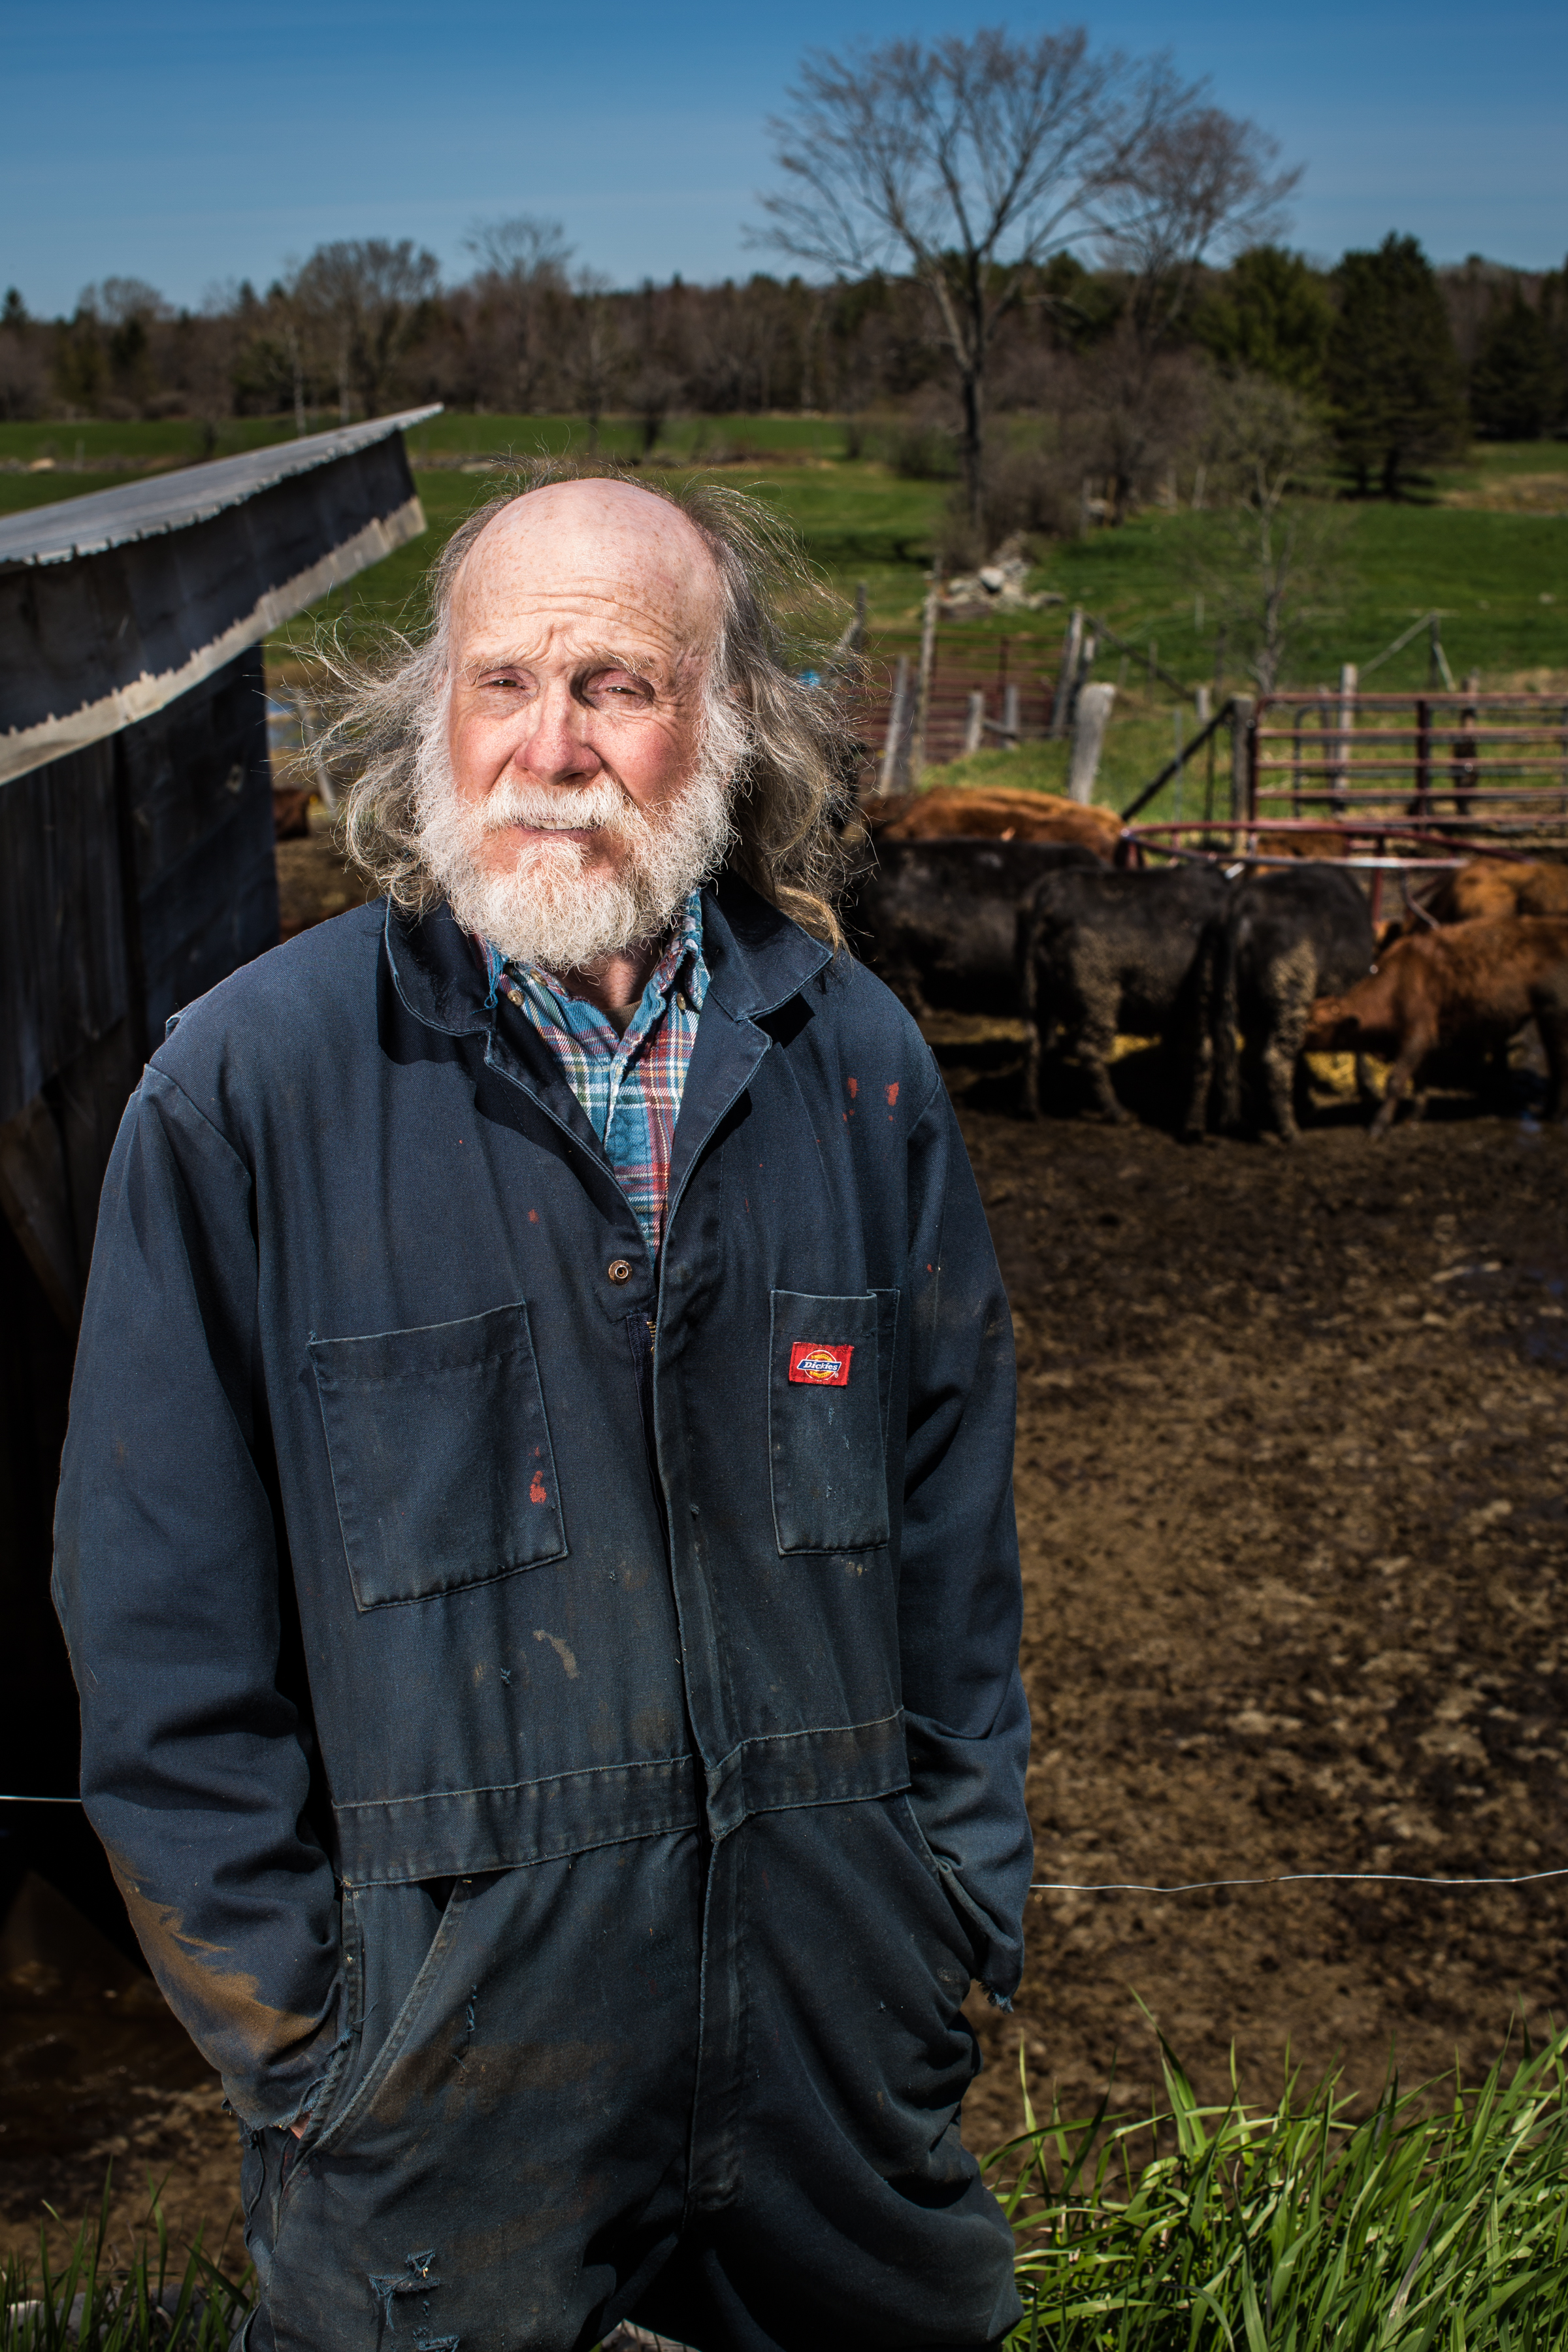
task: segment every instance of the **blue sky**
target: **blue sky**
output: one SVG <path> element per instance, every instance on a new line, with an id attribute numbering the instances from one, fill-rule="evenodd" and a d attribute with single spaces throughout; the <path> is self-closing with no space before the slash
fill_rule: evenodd
<path id="1" fill-rule="evenodd" d="M 195 304 L 211 284 L 247 275 L 260 284 L 323 239 L 384 234 L 428 243 L 453 277 L 468 267 L 461 240 L 473 220 L 531 211 L 561 219 L 580 259 L 624 284 L 676 271 L 700 281 L 758 267 L 741 233 L 771 172 L 765 125 L 805 47 L 962 29 L 1001 17 L 1018 34 L 1079 20 L 1079 12 L 965 11 L 921 0 L 797 0 L 786 9 L 742 0 L 498 5 L 473 0 L 416 7 L 403 0 L 280 0 L 254 12 L 215 0 L 0 0 L 0 286 L 16 283 L 35 312 L 68 309 L 84 283 L 113 273 L 147 278 L 174 301 Z M 1184 73 L 1209 76 L 1218 102 L 1258 119 L 1307 170 L 1295 209 L 1294 243 L 1325 257 L 1398 227 L 1446 260 L 1475 251 L 1528 266 L 1560 266 L 1568 248 L 1568 6 L 1399 0 L 1313 5 L 1216 0 L 1183 12 L 1131 1 L 1082 16 L 1095 39 L 1141 52 L 1168 47 Z"/>

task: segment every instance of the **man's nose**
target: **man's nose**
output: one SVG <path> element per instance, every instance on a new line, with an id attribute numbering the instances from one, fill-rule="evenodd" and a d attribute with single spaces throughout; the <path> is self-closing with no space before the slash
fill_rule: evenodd
<path id="1" fill-rule="evenodd" d="M 603 762 L 588 740 L 590 710 L 574 696 L 568 682 L 559 679 L 545 686 L 533 706 L 513 757 L 513 764 L 534 781 L 566 783 L 587 780 L 598 772 Z"/>

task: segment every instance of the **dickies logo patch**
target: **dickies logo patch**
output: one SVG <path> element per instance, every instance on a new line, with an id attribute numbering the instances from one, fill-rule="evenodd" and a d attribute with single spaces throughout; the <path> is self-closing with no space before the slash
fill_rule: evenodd
<path id="1" fill-rule="evenodd" d="M 837 1346 L 819 1342 L 795 1341 L 791 1348 L 788 1369 L 789 1381 L 816 1385 L 842 1387 L 847 1383 L 854 1345 Z"/>

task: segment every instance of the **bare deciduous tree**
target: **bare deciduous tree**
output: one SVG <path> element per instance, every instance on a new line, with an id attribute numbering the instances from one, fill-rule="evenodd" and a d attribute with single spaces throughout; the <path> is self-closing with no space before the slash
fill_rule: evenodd
<path id="1" fill-rule="evenodd" d="M 1219 509 L 1206 530 L 1194 569 L 1206 603 L 1262 693 L 1271 692 L 1279 682 L 1290 644 L 1309 606 L 1332 602 L 1344 580 L 1350 518 L 1327 497 L 1331 446 L 1321 410 L 1293 389 L 1260 375 L 1240 375 L 1217 387 L 1206 458 Z"/>
<path id="2" fill-rule="evenodd" d="M 589 425 L 589 453 L 597 454 L 601 420 L 624 362 L 624 346 L 607 297 L 610 281 L 600 273 L 585 268 L 575 274 L 566 365 L 578 408 Z"/>
<path id="3" fill-rule="evenodd" d="M 1265 242 L 1281 231 L 1285 202 L 1300 178 L 1300 167 L 1278 171 L 1279 146 L 1255 122 L 1194 102 L 1151 124 L 1089 200 L 1088 209 L 1103 258 L 1130 279 L 1129 298 L 1118 328 L 1111 364 L 1117 382 L 1117 429 L 1110 456 L 1114 519 L 1121 521 L 1146 466 L 1151 440 L 1163 435 L 1165 420 L 1163 384 L 1169 357 L 1206 260 Z"/>
<path id="4" fill-rule="evenodd" d="M 479 295 L 498 310 L 507 343 L 511 394 L 520 414 L 531 414 L 539 404 L 540 392 L 550 365 L 547 322 L 551 310 L 563 306 L 567 289 L 566 271 L 572 254 L 561 222 L 520 215 L 488 224 L 477 223 L 463 243 L 479 264 Z"/>
<path id="5" fill-rule="evenodd" d="M 1165 60 L 1135 66 L 1116 51 L 1094 55 L 1081 27 L 1014 42 L 999 27 L 930 44 L 902 39 L 839 56 L 814 51 L 805 58 L 788 113 L 771 126 L 786 186 L 760 199 L 773 224 L 762 240 L 838 278 L 864 277 L 884 266 L 906 268 L 926 288 L 959 380 L 963 421 L 961 446 L 970 513 L 978 521 L 982 499 L 986 366 L 999 322 L 1018 299 L 1030 273 L 1085 226 L 1089 202 L 1117 183 L 1163 123 L 1194 105 L 1196 90 L 1177 85 Z"/>
<path id="6" fill-rule="evenodd" d="M 8 422 L 33 417 L 41 412 L 47 395 L 48 374 L 44 337 L 30 320 L 18 289 L 8 289 L 0 315 L 0 417 Z"/>
<path id="7" fill-rule="evenodd" d="M 416 250 L 412 240 L 344 240 L 317 247 L 289 289 L 297 310 L 311 317 L 319 331 L 335 349 L 341 412 L 347 420 L 352 388 L 358 390 L 366 415 L 379 415 L 394 367 L 415 330 L 424 306 L 437 294 L 440 265 L 427 249 Z"/>

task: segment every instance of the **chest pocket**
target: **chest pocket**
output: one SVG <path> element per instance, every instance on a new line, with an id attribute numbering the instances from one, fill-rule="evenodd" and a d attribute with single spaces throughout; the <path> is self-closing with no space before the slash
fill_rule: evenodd
<path id="1" fill-rule="evenodd" d="M 895 1290 L 837 1297 L 774 1290 L 771 1294 L 769 1439 L 772 1502 L 779 1553 L 863 1550 L 885 1546 L 889 1538 L 885 1442 L 899 1295 Z"/>
<path id="2" fill-rule="evenodd" d="M 458 1591 L 561 1558 L 567 1551 L 547 1422 L 525 1303 L 451 1322 L 363 1337 L 310 1341 L 343 1546 L 356 1604 L 363 1611 Z"/>

